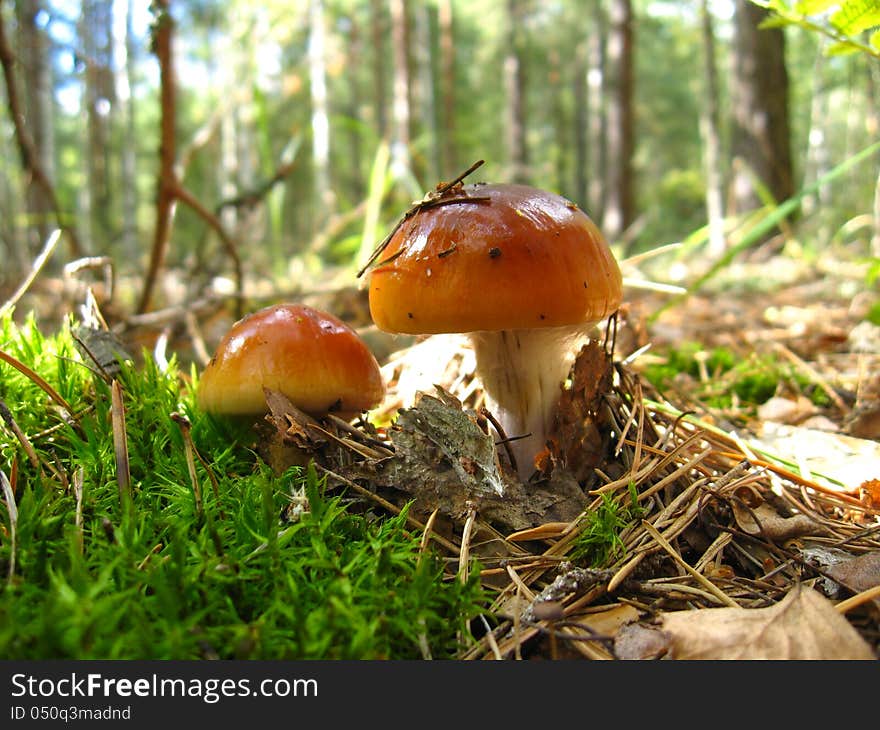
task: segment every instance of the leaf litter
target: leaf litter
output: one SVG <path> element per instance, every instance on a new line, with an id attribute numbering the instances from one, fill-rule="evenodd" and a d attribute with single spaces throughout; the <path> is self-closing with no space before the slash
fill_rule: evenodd
<path id="1" fill-rule="evenodd" d="M 461 560 L 478 560 L 482 580 L 496 595 L 477 640 L 460 658 L 469 660 L 532 657 L 577 657 L 591 659 L 781 658 L 876 659 L 880 637 L 880 611 L 873 596 L 880 581 L 876 561 L 880 551 L 880 509 L 861 485 L 826 482 L 763 450 L 754 451 L 743 437 L 671 404 L 626 361 L 616 360 L 605 342 L 593 339 L 579 354 L 558 403 L 556 424 L 546 450 L 536 459 L 537 475 L 523 485 L 506 463 L 503 444 L 493 442 L 466 340 L 446 340 L 443 358 L 436 358 L 438 342 L 430 337 L 389 359 L 385 369 L 390 394 L 371 421 L 315 423 L 288 404 L 272 408 L 275 437 L 304 451 L 328 477 L 330 487 L 348 488 L 364 509 L 400 511 L 408 505 L 410 523 L 424 531 L 457 570 L 468 570 Z M 602 505 L 639 514 L 613 538 L 614 544 L 600 563 L 586 565 L 578 552 Z M 815 558 L 823 551 L 838 555 L 833 566 Z M 414 371 L 421 374 L 420 387 L 406 377 Z"/>

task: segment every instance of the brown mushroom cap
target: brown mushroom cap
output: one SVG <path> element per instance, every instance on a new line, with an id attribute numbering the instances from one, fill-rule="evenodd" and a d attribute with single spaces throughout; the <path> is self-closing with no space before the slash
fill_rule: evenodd
<path id="1" fill-rule="evenodd" d="M 282 392 L 300 409 L 315 416 L 332 412 L 348 417 L 377 405 L 384 395 L 384 386 L 377 361 L 361 338 L 346 324 L 334 316 L 301 304 L 279 304 L 262 309 L 239 320 L 221 340 L 214 355 L 201 376 L 197 396 L 200 407 L 209 412 L 228 415 L 257 415 L 268 412 L 263 387 Z"/>
<path id="2" fill-rule="evenodd" d="M 370 275 L 369 299 L 372 318 L 379 328 L 387 331 L 416 334 L 553 327 L 598 321 L 618 309 L 622 298 L 622 274 L 605 239 L 591 219 L 577 205 L 558 195 L 523 185 L 505 184 L 465 184 L 454 196 L 473 199 L 424 208 L 405 220 L 391 238 Z"/>

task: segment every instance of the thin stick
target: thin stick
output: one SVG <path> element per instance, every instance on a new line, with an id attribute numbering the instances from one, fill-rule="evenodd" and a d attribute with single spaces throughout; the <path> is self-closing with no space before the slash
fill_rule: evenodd
<path id="1" fill-rule="evenodd" d="M 356 274 L 356 278 L 360 278 L 366 270 L 370 268 L 378 257 L 387 246 L 393 236 L 403 223 L 420 211 L 438 204 L 445 204 L 451 202 L 468 202 L 485 201 L 485 198 L 476 199 L 467 197 L 444 200 L 440 200 L 441 196 L 453 188 L 485 162 L 479 159 L 463 172 L 450 181 L 439 184 L 422 199 L 409 208 L 398 221 L 387 236 L 377 245 L 364 265 Z"/>
<path id="2" fill-rule="evenodd" d="M 74 494 L 76 502 L 75 513 L 75 526 L 77 541 L 80 554 L 84 549 L 83 520 L 83 491 L 84 471 L 83 467 L 78 467 L 74 473 L 72 482 Z"/>
<path id="3" fill-rule="evenodd" d="M 735 601 L 722 591 L 713 583 L 687 563 L 674 549 L 668 541 L 648 522 L 643 520 L 641 524 L 644 529 L 648 531 L 657 543 L 684 569 L 712 594 L 716 598 L 723 604 L 734 607 L 740 607 Z"/>
<path id="4" fill-rule="evenodd" d="M 872 587 L 836 604 L 835 608 L 839 613 L 844 614 L 868 601 L 880 598 L 880 585 Z"/>
<path id="5" fill-rule="evenodd" d="M 131 487 L 130 470 L 125 419 L 125 412 L 121 386 L 118 380 L 113 380 L 111 387 L 111 396 L 112 400 L 111 407 L 112 425 L 120 505 L 124 508 L 129 502 L 131 498 Z"/>
<path id="6" fill-rule="evenodd" d="M 4 315 L 15 306 L 15 305 L 25 293 L 34 281 L 55 248 L 60 237 L 61 229 L 55 229 L 48 237 L 42 250 L 33 263 L 29 274 L 18 288 L 0 308 L 0 318 Z"/>
<path id="7" fill-rule="evenodd" d="M 27 436 L 18 425 L 8 407 L 4 401 L 0 398 L 0 417 L 6 424 L 20 442 L 32 466 L 38 471 L 40 470 L 40 461 L 33 446 Z"/>
<path id="8" fill-rule="evenodd" d="M 8 569 L 8 583 L 13 582 L 16 564 L 17 540 L 17 525 L 18 513 L 13 490 L 8 478 L 3 470 L 0 470 L 0 481 L 9 516 L 10 524 L 10 555 Z"/>
<path id="9" fill-rule="evenodd" d="M 12 356 L 0 349 L 0 359 L 6 362 L 18 370 L 42 389 L 48 396 L 65 410 L 73 418 L 73 409 L 62 396 L 55 391 L 46 381 L 30 368 Z"/>
<path id="10" fill-rule="evenodd" d="M 468 509 L 467 516 L 463 530 L 459 555 L 459 564 L 458 575 L 460 580 L 463 584 L 467 582 L 469 573 L 469 553 L 471 536 L 474 523 L 476 516 L 476 508 L 471 504 Z"/>

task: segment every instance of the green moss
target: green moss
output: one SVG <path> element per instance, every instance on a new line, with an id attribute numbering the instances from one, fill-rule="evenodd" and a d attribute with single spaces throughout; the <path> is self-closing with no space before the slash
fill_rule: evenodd
<path id="1" fill-rule="evenodd" d="M 0 469 L 15 482 L 18 517 L 14 528 L 4 499 L 0 503 L 0 655 L 10 659 L 75 658 L 137 659 L 198 658 L 420 658 L 425 642 L 435 658 L 453 657 L 468 634 L 468 624 L 486 602 L 476 565 L 467 584 L 444 578 L 444 563 L 434 552 L 420 552 L 420 535 L 409 532 L 403 515 L 386 519 L 350 512 L 341 494 L 330 494 L 314 469 L 295 468 L 277 477 L 250 452 L 248 434 L 199 411 L 173 361 L 165 372 L 145 353 L 142 368 L 123 362 L 117 376 L 123 392 L 132 494 L 130 501 L 120 500 L 113 440 L 110 385 L 83 365 L 66 328 L 51 338 L 43 335 L 31 318 L 19 328 L 8 317 L 0 321 L 0 349 L 32 368 L 69 402 L 76 419 L 71 422 L 36 384 L 9 364 L 0 361 L 0 396 L 40 456 L 41 468 L 32 467 L 13 431 L 0 425 Z M 190 419 L 193 443 L 210 470 L 195 460 L 201 503 L 197 503 L 188 470 L 182 431 L 170 414 L 177 412 Z M 280 517 L 293 492 L 304 492 L 310 508 L 297 522 L 287 524 Z M 73 484 L 81 476 L 81 526 L 77 525 L 77 501 Z M 16 529 L 14 567 L 11 534 Z"/>
<path id="2" fill-rule="evenodd" d="M 783 387 L 803 394 L 819 407 L 830 406 L 830 400 L 824 391 L 787 361 L 781 361 L 769 355 L 753 353 L 744 358 L 726 348 L 717 347 L 707 351 L 702 345 L 694 342 L 687 342 L 664 353 L 664 362 L 647 366 L 644 373 L 645 377 L 662 391 L 685 378 L 687 384 L 681 387 L 710 407 L 725 409 L 760 405 L 773 396 Z M 704 381 L 702 372 L 708 377 Z"/>
<path id="3" fill-rule="evenodd" d="M 624 547 L 620 534 L 642 516 L 643 510 L 637 502 L 637 495 L 635 485 L 631 484 L 625 497 L 621 498 L 614 498 L 602 493 L 600 504 L 597 509 L 589 512 L 584 516 L 585 524 L 571 552 L 572 559 L 583 563 L 591 567 L 605 567 L 624 554 Z"/>

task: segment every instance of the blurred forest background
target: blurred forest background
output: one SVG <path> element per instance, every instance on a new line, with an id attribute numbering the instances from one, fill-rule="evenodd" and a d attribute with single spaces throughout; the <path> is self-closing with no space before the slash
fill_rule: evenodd
<path id="1" fill-rule="evenodd" d="M 817 185 L 764 241 L 778 249 L 795 244 L 798 257 L 835 249 L 835 257 L 877 262 L 880 252 L 876 206 L 878 154 L 827 175 L 878 140 L 880 73 L 870 11 L 845 25 L 832 2 L 758 3 L 742 0 L 326 0 L 252 1 L 0 0 L 0 53 L 4 74 L 0 116 L 0 301 L 6 301 L 37 266 L 43 271 L 18 305 L 17 315 L 34 308 L 51 317 L 68 297 L 78 302 L 85 281 L 105 307 L 122 316 L 207 301 L 233 301 L 239 313 L 271 300 L 338 286 L 358 287 L 355 272 L 412 202 L 482 158 L 486 164 L 468 181 L 524 182 L 568 196 L 597 221 L 622 259 L 683 242 L 676 284 L 718 262 L 769 211 L 806 188 Z M 805 11 L 780 24 L 765 5 Z"/>

